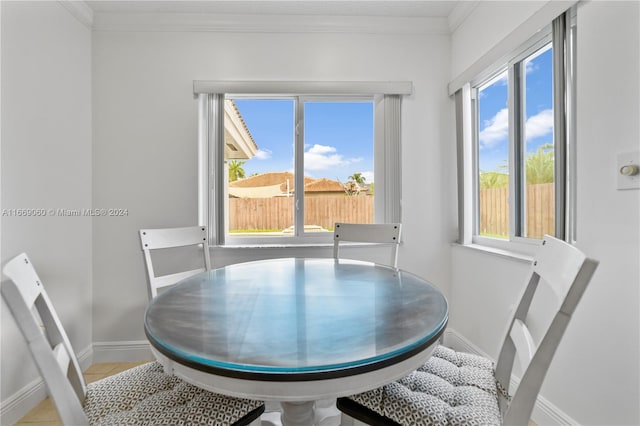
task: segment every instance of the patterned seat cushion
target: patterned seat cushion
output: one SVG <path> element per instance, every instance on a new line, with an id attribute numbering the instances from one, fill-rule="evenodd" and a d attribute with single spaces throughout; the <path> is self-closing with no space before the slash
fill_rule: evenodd
<path id="1" fill-rule="evenodd" d="M 165 374 L 161 365 L 155 361 L 131 369 L 88 385 L 84 408 L 90 424 L 105 425 L 211 425 L 223 426 L 246 424 L 260 415 L 264 410 L 263 402 L 234 398 L 212 393 L 189 384 L 174 376 Z"/>
<path id="2" fill-rule="evenodd" d="M 475 355 L 457 352 L 442 346 L 438 346 L 429 360 L 417 370 L 405 377 L 386 386 L 346 398 L 351 410 L 347 414 L 354 415 L 354 407 L 363 407 L 384 418 L 374 423 L 395 423 L 408 426 L 435 425 L 476 425 L 481 426 L 501 424 L 501 417 L 498 405 L 498 399 L 493 366 L 491 360 Z M 393 421 L 385 422 L 385 418 Z"/>

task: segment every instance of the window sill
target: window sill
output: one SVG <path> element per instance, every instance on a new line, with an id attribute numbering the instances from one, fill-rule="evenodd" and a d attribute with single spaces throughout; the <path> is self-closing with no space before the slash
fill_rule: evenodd
<path id="1" fill-rule="evenodd" d="M 296 244 L 295 243 L 285 244 L 262 244 L 258 243 L 254 244 L 238 244 L 216 245 L 210 245 L 209 248 L 222 249 L 228 249 L 232 250 L 241 249 L 259 249 L 263 248 L 268 249 L 290 249 L 333 248 L 333 242 L 329 243 L 312 243 L 305 242 Z M 384 245 L 389 245 L 392 243 L 372 243 L 350 242 L 342 242 L 339 247 L 362 246 L 372 247 Z M 399 245 L 403 245 L 401 241 Z"/>
<path id="2" fill-rule="evenodd" d="M 496 256 L 524 263 L 531 263 L 533 260 L 533 256 L 510 250 L 496 248 L 478 244 L 473 243 L 471 244 L 462 244 L 456 242 L 452 243 L 452 247 L 459 247 L 484 253 L 490 255 Z"/>
<path id="3" fill-rule="evenodd" d="M 303 248 L 316 248 L 333 247 L 333 243 L 318 243 L 314 244 L 310 243 L 292 244 L 263 244 L 258 243 L 254 244 L 238 244 L 216 245 L 210 245 L 210 248 L 235 250 L 238 249 L 256 249 L 260 248 L 271 249 L 280 249 Z"/>

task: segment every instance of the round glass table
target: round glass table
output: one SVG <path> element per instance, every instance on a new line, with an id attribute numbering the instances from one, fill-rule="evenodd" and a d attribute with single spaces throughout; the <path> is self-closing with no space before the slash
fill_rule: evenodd
<path id="1" fill-rule="evenodd" d="M 160 294 L 150 302 L 145 314 L 145 332 L 154 353 L 166 370 L 199 387 L 228 395 L 281 402 L 283 425 L 312 424 L 314 400 L 349 395 L 378 387 L 406 375 L 426 361 L 444 330 L 448 319 L 448 304 L 442 293 L 427 281 L 405 271 L 361 261 L 312 258 L 286 258 L 235 264 L 195 275 Z"/>

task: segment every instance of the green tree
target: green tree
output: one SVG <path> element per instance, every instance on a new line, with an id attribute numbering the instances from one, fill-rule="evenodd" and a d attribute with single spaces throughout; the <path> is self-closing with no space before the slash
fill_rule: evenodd
<path id="1" fill-rule="evenodd" d="M 554 180 L 554 159 L 553 144 L 548 143 L 540 146 L 535 153 L 528 154 L 525 161 L 526 181 L 528 185 L 533 184 L 552 183 Z M 500 171 L 506 169 L 507 165 L 500 165 L 496 171 L 484 172 L 480 171 L 480 189 L 498 188 L 508 186 L 509 180 L 509 176 L 506 172 Z"/>
<path id="2" fill-rule="evenodd" d="M 486 172 L 480 171 L 480 188 L 483 189 L 499 188 L 508 186 L 509 178 L 508 174 L 496 171 Z"/>
<path id="3" fill-rule="evenodd" d="M 366 179 L 362 174 L 363 173 L 355 173 L 348 177 L 349 180 L 354 182 L 358 184 L 358 185 L 362 185 L 365 183 Z"/>
<path id="4" fill-rule="evenodd" d="M 552 183 L 554 180 L 554 157 L 553 144 L 548 143 L 538 147 L 536 153 L 527 155 L 525 164 L 526 170 L 526 183 L 531 184 Z"/>
<path id="5" fill-rule="evenodd" d="M 348 181 L 343 184 L 338 178 L 338 183 L 339 181 L 348 196 L 353 196 L 361 194 L 362 187 L 365 183 L 366 179 L 362 173 L 357 172 L 348 177 Z"/>
<path id="6" fill-rule="evenodd" d="M 245 178 L 245 171 L 242 166 L 246 163 L 242 161 L 231 160 L 228 165 L 229 182 L 238 181 L 236 180 Z"/>
<path id="7" fill-rule="evenodd" d="M 505 161 L 505 164 L 498 165 L 495 171 L 486 172 L 484 171 L 480 171 L 480 178 L 479 183 L 481 189 L 486 189 L 506 187 L 509 183 L 508 166 Z"/>

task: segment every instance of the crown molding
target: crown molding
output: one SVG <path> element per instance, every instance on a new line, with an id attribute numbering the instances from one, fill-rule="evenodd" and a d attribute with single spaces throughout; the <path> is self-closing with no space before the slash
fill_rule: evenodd
<path id="1" fill-rule="evenodd" d="M 476 8 L 480 2 L 480 0 L 475 0 L 471 1 L 462 1 L 457 3 L 455 7 L 449 15 L 447 19 L 450 33 L 453 33 L 466 19 Z"/>
<path id="2" fill-rule="evenodd" d="M 81 23 L 88 28 L 92 30 L 94 19 L 94 14 L 92 9 L 85 1 L 81 0 L 58 0 L 59 4 L 60 4 L 68 11 Z"/>
<path id="3" fill-rule="evenodd" d="M 358 16 L 274 15 L 230 15 L 183 13 L 96 13 L 93 18 L 93 31 L 170 32 L 238 32 L 261 33 L 351 33 L 396 34 L 449 34 L 449 25 L 446 18 Z"/>

